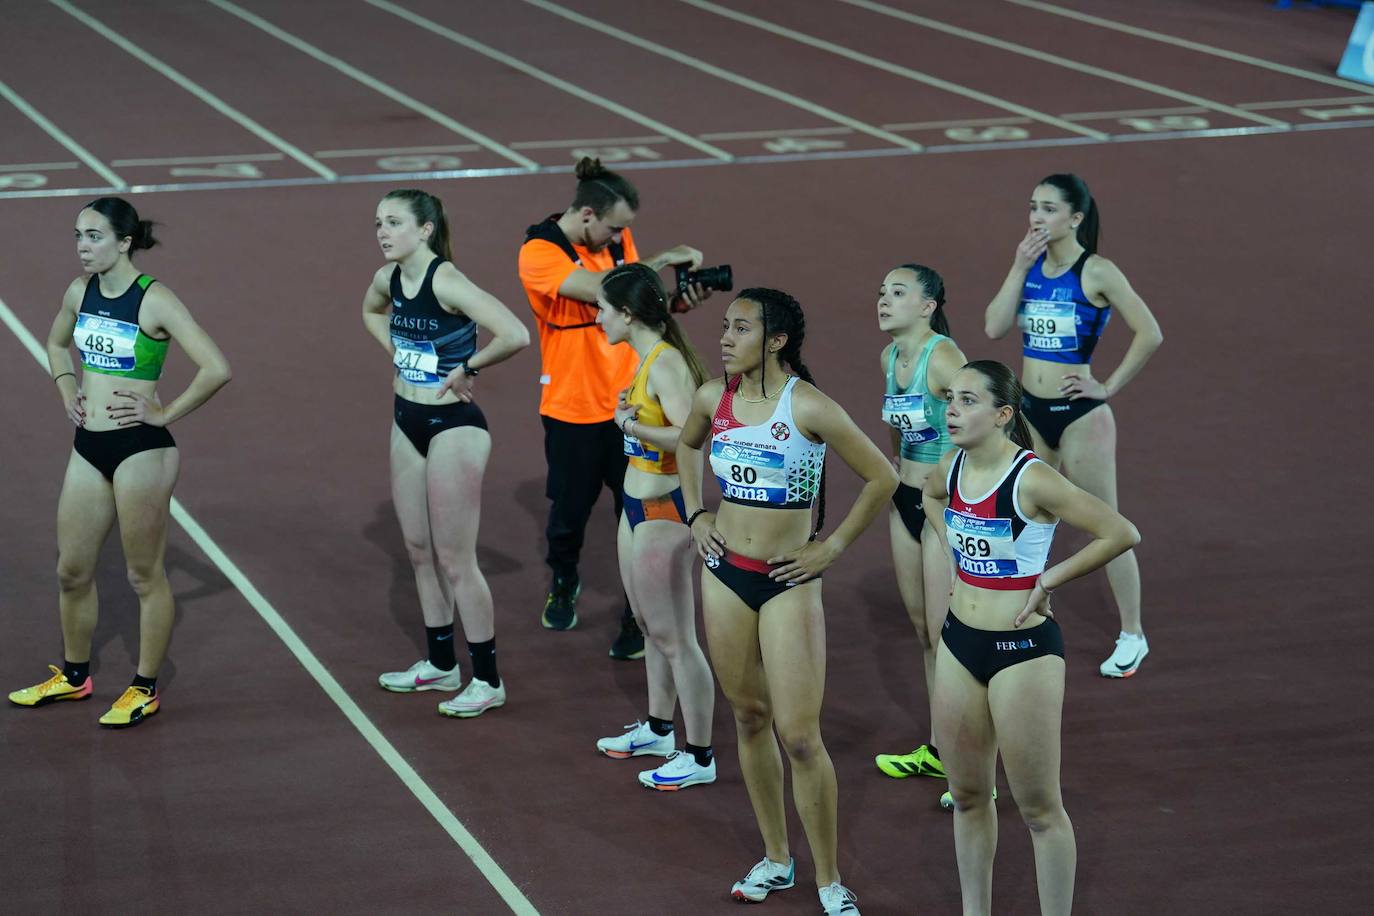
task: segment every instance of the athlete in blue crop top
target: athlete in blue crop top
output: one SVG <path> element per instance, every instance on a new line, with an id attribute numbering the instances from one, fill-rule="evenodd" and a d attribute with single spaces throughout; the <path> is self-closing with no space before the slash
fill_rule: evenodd
<path id="1" fill-rule="evenodd" d="M 1058 173 L 1045 178 L 1032 192 L 1029 229 L 1014 255 L 1013 267 L 986 311 L 987 335 L 999 339 L 1018 324 L 1022 332 L 1024 401 L 1022 406 L 1035 438 L 1035 452 L 1084 489 L 1116 507 L 1115 417 L 1106 402 L 1138 374 L 1164 339 L 1152 313 L 1115 264 L 1096 253 L 1099 225 L 1098 207 L 1081 177 Z M 1119 612 L 1122 628 L 1112 655 L 1099 666 L 1101 675 L 1111 677 L 1132 677 L 1149 650 L 1141 624 L 1140 573 L 1134 552 L 1130 550 L 1107 566 L 1107 575 Z M 1112 310 L 1118 311 L 1134 336 L 1119 366 L 1103 382 L 1095 379 L 1088 364 Z"/>
<path id="2" fill-rule="evenodd" d="M 1096 570 L 1140 540 L 1135 527 L 1107 504 L 1077 487 L 1026 450 L 1031 441 L 1020 413 L 1020 387 L 1008 366 L 992 361 L 975 361 L 956 374 L 946 418 L 956 451 L 946 455 L 927 479 L 923 501 L 927 518 L 949 545 L 958 573 L 940 643 L 933 704 L 955 811 L 955 847 L 965 913 L 991 914 L 992 868 L 997 839 L 994 779 L 999 752 L 1017 806 L 1032 835 L 1041 914 L 1067 916 L 1072 908 L 1076 855 L 1073 827 L 1064 808 L 1060 784 L 1060 736 L 1065 677 L 1063 637 L 1050 607 L 1050 594 L 1060 585 Z M 1061 520 L 1091 536 L 1088 544 L 1056 564 L 1048 566 L 1052 535 Z"/>
<path id="3" fill-rule="evenodd" d="M 98 615 L 95 575 L 100 549 L 117 519 L 129 578 L 139 602 L 139 649 L 135 678 L 98 722 L 113 729 L 138 725 L 160 710 L 157 676 L 169 646 L 175 618 L 174 598 L 165 573 L 164 560 L 171 496 L 179 468 L 179 451 L 167 426 L 202 405 L 231 378 L 226 358 L 174 293 L 133 266 L 132 255 L 155 245 L 151 222 L 140 219 L 134 207 L 119 197 L 97 198 L 79 212 L 76 223 L 76 249 L 85 275 L 70 283 L 46 341 L 49 366 L 68 415 L 77 428 L 59 499 L 57 521 L 59 596 L 65 664 L 43 683 L 11 693 L 8 699 L 21 706 L 40 706 L 63 700 L 83 700 L 92 696 L 91 646 Z M 157 392 L 163 361 L 174 339 L 198 369 L 182 394 L 164 405 Z M 82 374 L 78 381 L 71 353 L 73 344 L 80 353 Z"/>
<path id="4" fill-rule="evenodd" d="M 477 372 L 510 357 L 529 343 L 528 331 L 503 304 L 471 282 L 452 264 L 448 224 L 440 200 L 421 190 L 396 190 L 384 196 L 376 211 L 376 236 L 387 264 L 376 272 L 363 300 L 363 324 L 390 356 L 395 370 L 394 411 L 390 456 L 393 500 L 412 564 L 426 631 L 428 655 L 405 671 L 382 673 L 378 683 L 390 691 L 458 690 L 462 683 L 453 645 L 454 604 L 461 618 L 474 671 L 467 689 L 438 705 L 440 713 L 465 719 L 505 704 L 506 691 L 496 666 L 492 596 L 475 558 L 481 484 L 491 445 L 484 416 L 471 397 Z M 475 339 L 479 328 L 491 334 L 491 341 L 479 350 Z"/>
<path id="5" fill-rule="evenodd" d="M 820 576 L 875 517 L 896 488 L 897 476 L 883 455 L 837 404 L 816 389 L 800 357 L 806 324 L 800 307 L 790 295 L 771 289 L 745 289 L 726 311 L 721 345 L 726 378 L 709 381 L 698 390 L 678 444 L 677 461 L 689 528 L 705 565 L 701 580 L 704 619 L 715 673 L 735 716 L 740 764 L 762 834 L 765 856 L 731 891 L 738 900 L 762 901 L 770 892 L 793 886 L 795 878 L 785 823 L 781 763 L 774 728 L 791 763 L 796 804 L 811 848 L 824 912 L 856 914 L 851 895 L 840 883 L 837 862 L 835 772 L 819 732 L 826 657 Z M 865 481 L 853 508 L 830 537 L 816 539 L 825 517 L 824 458 L 829 447 Z M 724 497 L 718 515 L 703 509 L 703 448 L 709 448 L 709 461 Z M 811 506 L 818 501 L 818 522 L 812 526 Z"/>
<path id="6" fill-rule="evenodd" d="M 925 520 L 921 500 L 925 479 L 951 445 L 945 425 L 946 391 L 955 373 L 967 360 L 949 335 L 943 278 L 933 269 L 923 265 L 909 264 L 888 271 L 879 290 L 877 306 L 879 328 L 892 336 L 892 342 L 883 349 L 879 362 L 885 378 L 882 418 L 889 427 L 900 480 L 889 516 L 891 546 L 899 593 L 922 646 L 927 697 L 931 696 L 941 628 L 945 616 L 951 575 L 945 549 Z M 896 779 L 916 775 L 944 779 L 937 739 L 933 736 L 910 753 L 877 755 L 875 763 L 881 772 Z"/>

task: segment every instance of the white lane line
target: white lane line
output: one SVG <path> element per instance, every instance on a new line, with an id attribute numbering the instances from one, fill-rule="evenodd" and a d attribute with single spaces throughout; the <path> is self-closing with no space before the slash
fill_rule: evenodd
<path id="1" fill-rule="evenodd" d="M 4 82 L 0 80 L 0 95 L 54 139 L 94 171 L 116 191 L 124 191 L 128 186 L 120 176 L 34 108 Z"/>
<path id="2" fill-rule="evenodd" d="M 645 114 L 555 76 L 528 63 L 498 50 L 387 0 L 365 0 L 371 5 L 394 15 L 432 33 L 514 69 L 555 88 L 671 138 L 698 151 L 723 161 L 732 161 L 734 157 L 727 152 Z"/>
<path id="3" fill-rule="evenodd" d="M 47 163 L 11 164 L 0 165 L 0 172 L 38 172 L 76 169 L 81 164 L 74 162 L 51 162 Z"/>
<path id="4" fill-rule="evenodd" d="M 1003 117 L 968 119 L 958 119 L 918 122 L 902 122 L 886 124 L 883 126 L 891 130 L 921 130 L 981 126 L 1008 126 L 1032 123 L 1031 118 L 1007 116 Z"/>
<path id="5" fill-rule="evenodd" d="M 1259 126 L 1174 130 L 1115 135 L 1101 141 L 1079 136 L 950 144 L 923 148 L 919 153 L 895 147 L 833 151 L 746 155 L 737 157 L 735 164 L 758 165 L 813 161 L 901 157 L 925 154 L 950 154 L 992 151 L 1072 147 L 1089 147 L 1121 143 L 1173 141 L 1374 128 L 1374 119 L 1300 123 L 1284 129 Z M 343 175 L 335 179 L 337 184 L 376 183 L 407 181 L 423 182 L 573 173 L 573 165 L 545 166 L 533 171 L 512 167 L 451 169 L 408 172 L 389 172 Z M 297 178 L 232 180 L 136 185 L 127 189 L 132 193 L 165 193 L 325 186 L 331 182 L 305 175 Z M 617 170 L 677 170 L 726 165 L 716 158 L 639 160 L 616 163 Z M 80 197 L 111 193 L 110 187 L 53 188 L 0 191 L 0 200 L 11 199 Z"/>
<path id="6" fill-rule="evenodd" d="M 836 0 L 842 3 L 916 25 L 1098 78 L 1195 105 L 1240 119 L 1273 126 L 1286 126 L 1285 122 L 1148 81 L 1078 61 L 911 13 L 871 0 Z"/>
<path id="7" fill-rule="evenodd" d="M 787 92 L 702 61 L 683 53 L 586 16 L 547 0 L 524 0 L 524 2 L 584 27 L 754 92 L 784 103 L 829 121 L 881 140 L 910 152 L 920 152 L 923 146 L 909 138 L 901 136 Z"/>
<path id="8" fill-rule="evenodd" d="M 660 135 L 650 135 L 637 137 L 603 138 L 574 139 L 570 140 L 524 141 L 513 143 L 515 147 L 532 149 L 555 148 L 617 146 L 659 144 L 670 142 L 670 138 Z M 700 139 L 712 139 L 707 135 L 701 135 Z"/>
<path id="9" fill-rule="evenodd" d="M 280 614 L 174 496 L 171 500 L 171 515 L 240 593 L 379 756 L 473 862 L 514 913 L 524 916 L 538 916 L 538 912 L 529 901 L 472 835 L 400 753 L 376 727 L 341 685 Z M 4 302 L 0 299 L 0 319 L 46 372 L 48 367 L 46 350 Z"/>
<path id="10" fill-rule="evenodd" d="M 1005 0 L 1016 5 L 1080 21 L 1092 25 L 1175 46 L 1244 64 L 1262 68 L 1292 76 L 1374 95 L 1374 88 L 1350 81 L 1270 61 L 1206 44 L 1084 13 L 1037 0 Z"/>
<path id="11" fill-rule="evenodd" d="M 1344 96 L 1313 99 L 1259 102 L 1247 103 L 1240 104 L 1238 107 L 1255 110 L 1282 108 L 1299 108 L 1309 106 L 1330 106 L 1360 104 L 1368 104 L 1372 101 L 1368 96 Z"/>
<path id="12" fill-rule="evenodd" d="M 284 156 L 279 153 L 263 153 L 238 155 L 129 159 L 114 160 L 112 164 L 122 166 L 148 166 L 241 163 L 280 161 Z"/>
<path id="13" fill-rule="evenodd" d="M 718 140 L 767 139 L 787 137 L 848 135 L 854 132 L 851 128 L 839 126 L 829 127 L 721 132 L 717 133 L 703 134 L 703 138 Z"/>
<path id="14" fill-rule="evenodd" d="M 235 16 L 307 55 L 405 107 L 428 118 L 437 124 L 476 143 L 525 168 L 534 169 L 538 164 L 486 135 L 461 123 L 411 96 L 332 55 L 228 0 L 207 0 L 213 5 Z"/>
<path id="15" fill-rule="evenodd" d="M 971 88 L 942 79 L 787 27 L 704 0 L 678 0 L 683 3 L 788 39 L 912 81 L 980 102 L 989 106 L 1012 112 L 1075 134 L 1097 140 L 1107 140 L 1109 135 Z"/>
<path id="16" fill-rule="evenodd" d="M 424 154 L 436 154 L 479 151 L 481 147 L 475 144 L 448 145 L 413 147 L 400 147 L 365 149 L 349 149 L 317 151 L 313 154 L 318 158 L 370 158 Z M 512 144 L 513 148 L 519 144 Z"/>
<path id="17" fill-rule="evenodd" d="M 107 26 L 103 22 L 75 7 L 67 0 L 48 0 L 54 5 L 199 99 L 268 144 L 278 149 L 326 180 L 332 180 L 338 176 L 322 164 L 242 112 L 230 105 L 175 69 Z"/>

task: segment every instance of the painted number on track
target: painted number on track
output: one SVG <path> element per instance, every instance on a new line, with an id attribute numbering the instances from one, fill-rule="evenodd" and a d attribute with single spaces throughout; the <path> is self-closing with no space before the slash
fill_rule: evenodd
<path id="1" fill-rule="evenodd" d="M 44 187 L 47 183 L 47 179 L 44 175 L 35 173 L 12 173 L 8 174 L 0 173 L 0 189 L 34 189 Z"/>
<path id="2" fill-rule="evenodd" d="M 202 167 L 175 167 L 170 170 L 171 175 L 178 177 L 199 177 L 241 179 L 252 179 L 262 177 L 262 172 L 258 167 L 250 163 L 221 163 L 212 166 Z"/>
<path id="3" fill-rule="evenodd" d="M 579 160 L 584 157 L 597 158 L 603 163 L 622 162 L 637 159 L 657 160 L 662 157 L 658 152 L 650 147 L 642 145 L 625 147 L 605 147 L 572 149 L 571 155 L 574 160 Z"/>
<path id="4" fill-rule="evenodd" d="M 1192 115 L 1171 115 L 1155 118 L 1130 118 L 1120 119 L 1118 123 L 1143 132 L 1159 132 L 1183 130 L 1197 130 L 1209 128 L 1209 122 L 1204 118 Z"/>
<path id="5" fill-rule="evenodd" d="M 448 155 L 395 155 L 382 158 L 377 160 L 377 166 L 385 171 L 408 172 L 419 172 L 455 169 L 461 166 L 462 161 L 459 157 Z"/>
<path id="6" fill-rule="evenodd" d="M 1374 106 L 1358 104 L 1347 107 L 1318 109 L 1314 108 L 1305 108 L 1300 110 L 1303 115 L 1322 121 L 1327 121 L 1352 117 L 1361 117 L 1374 115 Z"/>
<path id="7" fill-rule="evenodd" d="M 780 137 L 769 141 L 763 144 L 768 151 L 779 154 L 790 153 L 801 153 L 822 150 L 832 150 L 843 149 L 846 145 L 843 141 L 808 138 L 786 137 Z"/>
<path id="8" fill-rule="evenodd" d="M 964 143 L 998 141 L 1013 141 L 1024 140 L 1030 136 L 1029 132 L 1023 128 L 1012 126 L 994 126 L 985 128 L 961 127 L 948 128 L 945 132 L 945 136 L 949 139 Z"/>

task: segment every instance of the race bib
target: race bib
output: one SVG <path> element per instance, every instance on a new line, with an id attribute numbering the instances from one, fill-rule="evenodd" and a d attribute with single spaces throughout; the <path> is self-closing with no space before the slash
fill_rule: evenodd
<path id="1" fill-rule="evenodd" d="M 438 373 L 438 358 L 433 342 L 428 340 L 416 341 L 392 336 L 392 341 L 395 348 L 393 363 L 398 373 L 404 381 L 418 386 L 437 387 L 442 385 L 443 379 Z"/>
<path id="2" fill-rule="evenodd" d="M 1075 303 L 1071 301 L 1027 300 L 1023 303 L 1019 318 L 1019 324 L 1023 334 L 1023 345 L 1025 349 L 1047 351 L 1073 351 L 1078 349 L 1078 341 Z"/>
<path id="3" fill-rule="evenodd" d="M 971 576 L 994 578 L 1017 576 L 1018 570 L 1011 519 L 987 519 L 962 514 L 946 507 L 944 514 L 948 542 L 960 569 Z"/>
<path id="4" fill-rule="evenodd" d="M 765 503 L 781 506 L 787 503 L 787 487 L 784 457 L 781 452 L 765 450 L 746 445 L 723 442 L 716 438 L 712 444 L 710 460 L 713 472 L 717 478 L 724 497 L 731 500 Z"/>
<path id="5" fill-rule="evenodd" d="M 646 449 L 640 439 L 624 434 L 624 454 L 630 457 L 643 459 L 652 462 L 659 461 L 661 453 L 653 449 Z"/>
<path id="6" fill-rule="evenodd" d="M 923 394 L 888 394 L 884 397 L 882 417 L 883 422 L 899 431 L 904 444 L 918 444 L 938 439 L 939 433 L 926 419 Z"/>
<path id="7" fill-rule="evenodd" d="M 91 369 L 119 372 L 132 371 L 135 367 L 135 344 L 139 329 L 138 324 L 86 313 L 79 313 L 73 339 L 81 354 L 83 364 Z"/>

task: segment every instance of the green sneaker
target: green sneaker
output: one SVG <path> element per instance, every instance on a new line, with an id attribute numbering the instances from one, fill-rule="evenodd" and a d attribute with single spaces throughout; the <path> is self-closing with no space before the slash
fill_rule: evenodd
<path id="1" fill-rule="evenodd" d="M 875 757 L 875 763 L 879 770 L 890 777 L 900 779 L 910 776 L 924 776 L 942 779 L 947 777 L 941 761 L 931 749 L 929 745 L 922 745 L 909 754 L 893 755 L 879 755 Z"/>

